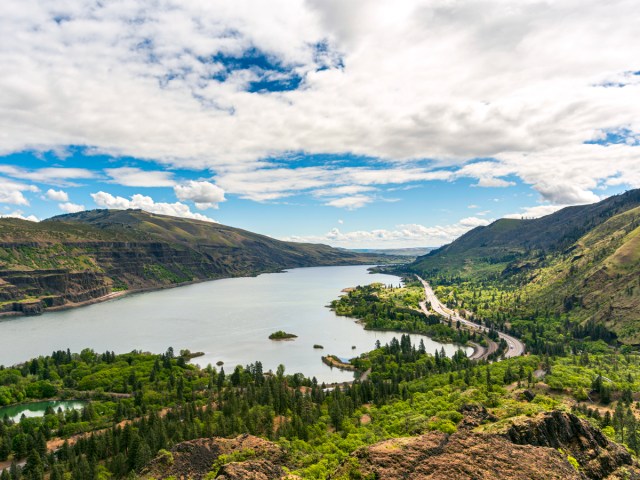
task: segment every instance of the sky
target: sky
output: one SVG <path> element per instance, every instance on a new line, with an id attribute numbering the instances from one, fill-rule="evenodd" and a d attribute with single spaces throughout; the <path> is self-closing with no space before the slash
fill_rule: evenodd
<path id="1" fill-rule="evenodd" d="M 352 248 L 437 246 L 501 217 L 539 217 L 569 205 L 591 203 L 640 185 L 640 7 L 636 1 L 596 1 L 316 0 L 221 0 L 70 0 L 55 2 L 36 0 L 3 0 L 0 35 L 0 215 L 34 220 L 94 208 L 140 208 L 151 212 L 217 222 L 288 240 L 317 242 Z"/>

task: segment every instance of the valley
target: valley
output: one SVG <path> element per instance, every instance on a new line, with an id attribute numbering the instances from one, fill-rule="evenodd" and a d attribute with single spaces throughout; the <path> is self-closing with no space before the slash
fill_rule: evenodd
<path id="1" fill-rule="evenodd" d="M 89 348 L 63 349 L 0 370 L 0 400 L 7 404 L 51 398 L 89 401 L 82 410 L 0 423 L 0 461 L 5 460 L 4 480 L 21 471 L 27 476 L 47 457 L 51 480 L 94 470 L 110 477 L 226 479 L 257 475 L 267 479 L 302 478 L 438 478 L 564 478 L 615 480 L 640 478 L 637 456 L 640 451 L 640 356 L 633 346 L 635 287 L 617 293 L 618 285 L 633 285 L 635 278 L 637 191 L 587 207 L 574 208 L 534 221 L 500 221 L 477 229 L 411 263 L 379 267 L 375 270 L 404 276 L 400 286 L 394 276 L 367 273 L 366 267 L 315 267 L 247 278 L 218 280 L 170 290 L 133 295 L 89 307 L 0 322 L 0 331 L 9 332 L 16 321 L 52 323 L 67 343 L 73 335 L 63 320 L 105 310 L 84 324 L 102 340 Z M 101 330 L 99 317 L 111 319 L 107 328 L 127 333 L 125 310 L 135 311 L 136 328 L 125 335 L 132 347 L 121 344 L 113 354 L 114 340 Z M 160 355 L 139 350 L 162 351 L 162 343 L 181 338 L 184 346 L 204 353 L 191 361 L 187 349 L 177 354 L 172 348 Z M 158 306 L 148 317 L 132 304 L 139 301 Z M 85 347 L 93 334 L 71 321 Z M 601 294 L 610 296 L 610 317 L 602 317 Z M 205 323 L 212 327 L 211 341 L 202 344 Z M 314 329 L 300 329 L 313 318 L 322 310 Z M 204 312 L 218 312 L 226 319 L 221 323 Z M 48 345 L 56 344 L 50 331 L 42 335 Z M 108 234 L 121 235 L 120 227 L 107 227 Z M 268 340 L 271 336 L 296 338 L 290 341 Z M 180 333 L 200 331 L 198 340 Z M 237 308 L 245 317 L 227 316 Z M 246 341 L 255 333 L 259 346 Z M 259 329 L 254 319 L 268 320 Z M 193 317 L 207 319 L 197 327 Z M 464 450 L 477 452 L 471 460 Z M 18 336 L 7 345 L 21 343 Z"/>

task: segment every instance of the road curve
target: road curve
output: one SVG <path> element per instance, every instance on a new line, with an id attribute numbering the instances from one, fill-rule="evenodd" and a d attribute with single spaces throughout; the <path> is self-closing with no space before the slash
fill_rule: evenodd
<path id="1" fill-rule="evenodd" d="M 426 300 L 431 304 L 431 308 L 438 314 L 450 319 L 454 322 L 458 321 L 462 324 L 466 325 L 470 329 L 485 333 L 489 331 L 488 327 L 480 326 L 475 323 L 465 319 L 458 315 L 455 311 L 448 308 L 438 299 L 428 282 L 416 275 L 423 285 L 426 296 Z M 524 354 L 525 348 L 524 344 L 516 338 L 510 335 L 498 331 L 499 337 L 507 343 L 508 347 L 504 355 L 505 358 L 517 357 Z M 488 355 L 497 348 L 497 345 L 492 349 L 490 344 Z M 426 304 L 421 305 L 426 314 Z"/>

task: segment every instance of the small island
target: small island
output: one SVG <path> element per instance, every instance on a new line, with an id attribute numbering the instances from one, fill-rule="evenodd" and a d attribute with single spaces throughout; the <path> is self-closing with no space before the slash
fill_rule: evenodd
<path id="1" fill-rule="evenodd" d="M 285 340 L 297 338 L 297 335 L 279 330 L 269 335 L 269 339 L 274 340 Z"/>

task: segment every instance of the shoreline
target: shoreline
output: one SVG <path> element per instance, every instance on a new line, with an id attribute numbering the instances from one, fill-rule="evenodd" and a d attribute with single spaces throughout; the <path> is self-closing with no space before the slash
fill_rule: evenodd
<path id="1" fill-rule="evenodd" d="M 289 270 L 305 268 L 339 267 L 358 266 L 371 267 L 367 270 L 372 274 L 371 269 L 377 266 L 370 264 L 339 264 L 337 265 L 321 265 L 283 268 L 276 270 L 270 270 L 241 275 L 199 279 L 174 284 L 144 287 L 119 291 L 111 292 L 106 295 L 79 302 L 71 302 L 57 306 L 43 308 L 42 312 L 36 315 L 31 315 L 18 311 L 12 311 L 0 312 L 0 322 L 11 317 L 18 317 L 39 316 L 51 312 L 60 311 L 88 306 L 94 304 L 100 303 L 127 295 L 132 294 L 151 292 L 188 286 L 213 281 L 237 278 L 254 278 L 264 274 L 269 274 L 284 273 Z"/>

